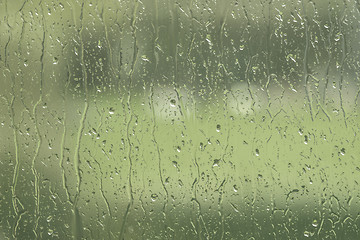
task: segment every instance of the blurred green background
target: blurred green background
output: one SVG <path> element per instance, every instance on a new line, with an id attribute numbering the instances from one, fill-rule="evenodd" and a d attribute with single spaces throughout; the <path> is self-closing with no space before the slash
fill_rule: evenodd
<path id="1" fill-rule="evenodd" d="M 0 107 L 0 239 L 305 239 L 358 239 L 360 222 L 359 107 L 360 6 L 357 1 L 202 1 L 65 1 L 5 1 L 0 1 L 0 68 L 1 72 Z"/>

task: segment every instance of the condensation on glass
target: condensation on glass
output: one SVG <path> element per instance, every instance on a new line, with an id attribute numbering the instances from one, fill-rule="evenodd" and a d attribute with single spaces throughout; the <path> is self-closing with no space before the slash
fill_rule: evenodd
<path id="1" fill-rule="evenodd" d="M 0 1 L 0 124 L 0 239 L 7 239 L 345 239 L 358 239 L 360 235 L 360 163 L 359 117 L 360 69 L 360 6 L 357 0 L 281 1 L 205 1 L 141 0 L 129 1 L 5 1 Z"/>

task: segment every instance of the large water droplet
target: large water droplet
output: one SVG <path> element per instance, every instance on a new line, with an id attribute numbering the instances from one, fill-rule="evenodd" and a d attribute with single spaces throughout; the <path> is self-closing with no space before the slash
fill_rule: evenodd
<path id="1" fill-rule="evenodd" d="M 151 198 L 153 202 L 157 200 L 158 196 L 156 193 L 152 193 L 154 194 L 151 194 Z"/>
<path id="2" fill-rule="evenodd" d="M 171 107 L 175 107 L 176 105 L 176 100 L 175 99 L 171 99 L 170 101 L 170 105 Z"/>
<path id="3" fill-rule="evenodd" d="M 219 165 L 220 159 L 215 159 L 213 163 L 213 167 L 218 167 Z"/>
<path id="4" fill-rule="evenodd" d="M 220 132 L 221 128 L 221 125 L 219 124 L 217 124 L 216 129 L 217 132 Z"/>
<path id="5" fill-rule="evenodd" d="M 340 153 L 341 155 L 345 155 L 345 148 L 341 148 Z"/>
<path id="6" fill-rule="evenodd" d="M 312 225 L 313 227 L 317 227 L 318 226 L 318 222 L 315 218 L 315 220 L 313 220 Z"/>

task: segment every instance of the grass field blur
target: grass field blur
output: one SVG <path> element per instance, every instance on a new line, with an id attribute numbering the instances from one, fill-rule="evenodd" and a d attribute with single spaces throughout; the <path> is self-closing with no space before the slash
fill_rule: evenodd
<path id="1" fill-rule="evenodd" d="M 192 1 L 181 3 L 156 0 L 151 2 L 82 2 L 50 3 L 46 1 L 17 3 L 0 2 L 1 23 L 0 64 L 1 75 L 0 103 L 0 238 L 11 239 L 302 239 L 357 239 L 360 235 L 360 172 L 359 159 L 360 155 L 359 57 L 358 3 L 335 1 L 272 3 L 257 1 L 236 3 Z"/>

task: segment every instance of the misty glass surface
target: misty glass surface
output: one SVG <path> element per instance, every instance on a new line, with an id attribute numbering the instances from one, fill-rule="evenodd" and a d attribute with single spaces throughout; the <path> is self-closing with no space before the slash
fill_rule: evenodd
<path id="1" fill-rule="evenodd" d="M 0 239 L 307 239 L 360 239 L 360 233 L 360 85 L 360 6 L 357 0 L 280 1 L 188 0 L 82 1 L 16 1 L 2 0 L 0 7 Z"/>

